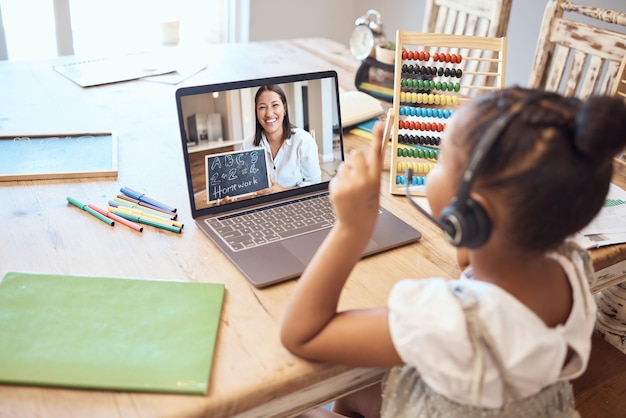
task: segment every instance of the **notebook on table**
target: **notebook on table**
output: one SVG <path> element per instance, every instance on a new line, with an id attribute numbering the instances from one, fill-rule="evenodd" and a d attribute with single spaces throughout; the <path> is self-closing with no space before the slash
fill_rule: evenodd
<path id="1" fill-rule="evenodd" d="M 334 223 L 334 212 L 328 197 L 328 185 L 344 155 L 337 72 L 324 71 L 179 88 L 175 93 L 191 211 L 195 222 L 257 288 L 281 282 L 300 276 Z M 259 86 L 278 85 L 285 92 L 291 123 L 311 133 L 317 144 L 322 177 L 320 182 L 270 194 L 256 193 L 268 185 L 268 157 L 262 149 L 242 151 L 243 139 L 254 136 L 256 120 L 254 98 Z M 375 231 L 363 254 L 367 256 L 417 241 L 421 238 L 421 233 L 381 207 Z"/>
<path id="2" fill-rule="evenodd" d="M 48 274 L 24 272 L 8 272 L 0 282 L 0 383 L 12 384 L 146 392 L 157 392 L 205 395 L 208 389 L 225 290 L 224 284 L 192 282 Z"/>

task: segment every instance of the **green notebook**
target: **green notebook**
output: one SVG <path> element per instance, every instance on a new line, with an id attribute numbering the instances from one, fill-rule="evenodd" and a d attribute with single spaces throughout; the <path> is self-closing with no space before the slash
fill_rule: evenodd
<path id="1" fill-rule="evenodd" d="M 72 387 L 111 390 L 205 394 L 207 390 L 224 295 L 224 284 L 40 274 L 9 272 L 0 282 L 0 382 L 27 385 Z"/>

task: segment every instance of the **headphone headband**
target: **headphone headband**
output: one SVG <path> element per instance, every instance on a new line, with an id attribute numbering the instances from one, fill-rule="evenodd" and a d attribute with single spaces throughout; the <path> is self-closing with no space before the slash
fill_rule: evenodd
<path id="1" fill-rule="evenodd" d="M 475 174 L 482 166 L 486 159 L 486 155 L 496 142 L 501 137 L 512 122 L 523 110 L 528 104 L 550 95 L 549 93 L 542 91 L 538 91 L 530 94 L 517 102 L 513 103 L 506 113 L 498 117 L 481 138 L 471 154 L 466 167 L 463 173 L 457 194 L 457 206 L 462 209 L 467 201 L 472 185 L 475 180 Z"/>
<path id="2" fill-rule="evenodd" d="M 442 229 L 447 240 L 456 247 L 479 248 L 488 240 L 491 233 L 491 222 L 485 209 L 476 201 L 470 197 L 471 186 L 475 180 L 476 173 L 482 166 L 489 151 L 511 123 L 529 103 L 552 94 L 542 91 L 536 91 L 512 104 L 506 113 L 498 117 L 479 140 L 469 158 L 467 166 L 463 173 L 457 194 L 448 206 L 442 209 L 439 219 L 431 215 L 411 198 L 407 180 L 406 196 L 412 204 L 432 222 Z M 407 168 L 407 179 L 412 178 L 412 170 Z"/>

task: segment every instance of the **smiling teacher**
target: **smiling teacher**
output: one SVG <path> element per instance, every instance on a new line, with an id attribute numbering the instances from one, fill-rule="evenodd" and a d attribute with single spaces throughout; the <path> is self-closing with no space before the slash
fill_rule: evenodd
<path id="1" fill-rule="evenodd" d="M 270 193 L 321 182 L 321 171 L 319 163 L 317 145 L 313 137 L 306 131 L 290 123 L 286 95 L 280 87 L 275 85 L 267 85 L 259 88 L 255 96 L 256 127 L 254 136 L 243 141 L 243 149 L 261 147 L 266 151 L 268 169 L 270 173 L 271 183 L 270 187 L 258 193 Z"/>

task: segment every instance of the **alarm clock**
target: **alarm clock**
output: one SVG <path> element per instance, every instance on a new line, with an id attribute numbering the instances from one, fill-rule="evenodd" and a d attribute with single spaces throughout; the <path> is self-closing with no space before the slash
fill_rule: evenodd
<path id="1" fill-rule="evenodd" d="M 370 9 L 362 16 L 356 19 L 355 24 L 356 26 L 353 31 L 350 38 L 350 51 L 355 58 L 362 60 L 373 54 L 376 46 L 385 42 L 385 37 L 380 13 L 374 9 Z"/>

